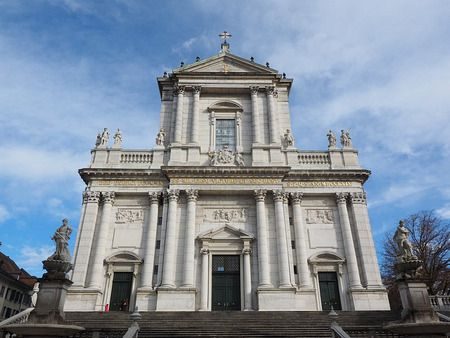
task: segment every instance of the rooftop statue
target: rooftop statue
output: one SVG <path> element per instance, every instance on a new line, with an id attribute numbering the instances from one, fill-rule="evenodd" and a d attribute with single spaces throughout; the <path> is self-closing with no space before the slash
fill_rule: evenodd
<path id="1" fill-rule="evenodd" d="M 340 139 L 341 141 L 341 145 L 344 147 L 350 148 L 352 147 L 352 143 L 349 131 L 347 131 L 341 130 L 341 135 Z"/>
<path id="2" fill-rule="evenodd" d="M 286 147 L 290 147 L 294 145 L 294 138 L 292 134 L 291 133 L 290 129 L 286 129 L 286 133 L 284 135 L 284 139 L 285 145 Z"/>
<path id="3" fill-rule="evenodd" d="M 107 146 L 109 139 L 109 132 L 107 128 L 104 128 L 104 129 L 101 135 L 100 140 L 100 146 Z"/>
<path id="4" fill-rule="evenodd" d="M 117 130 L 113 138 L 114 138 L 114 146 L 119 147 L 121 147 L 122 141 L 122 134 L 120 130 L 121 129 L 117 129 Z"/>
<path id="5" fill-rule="evenodd" d="M 164 128 L 161 128 L 157 135 L 156 140 L 156 145 L 163 146 L 164 146 L 165 139 L 166 133 Z"/>
<path id="6" fill-rule="evenodd" d="M 327 132 L 328 143 L 328 147 L 330 148 L 334 148 L 336 145 L 336 141 L 337 143 L 336 137 L 332 130 L 329 130 L 328 134 Z"/>

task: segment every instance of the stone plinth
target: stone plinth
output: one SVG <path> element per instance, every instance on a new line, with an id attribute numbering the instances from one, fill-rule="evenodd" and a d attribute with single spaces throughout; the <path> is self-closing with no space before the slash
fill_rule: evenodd
<path id="1" fill-rule="evenodd" d="M 70 325 L 65 321 L 63 309 L 68 288 L 73 284 L 70 280 L 66 278 L 66 272 L 70 271 L 72 265 L 66 261 L 48 259 L 43 262 L 44 268 L 48 271 L 40 281 L 40 288 L 35 309 L 30 315 L 27 323 L 21 324 L 15 324 L 4 326 L 7 330 L 14 333 L 19 337 L 31 337 L 35 338 L 52 337 L 69 337 L 85 329 L 79 326 Z"/>

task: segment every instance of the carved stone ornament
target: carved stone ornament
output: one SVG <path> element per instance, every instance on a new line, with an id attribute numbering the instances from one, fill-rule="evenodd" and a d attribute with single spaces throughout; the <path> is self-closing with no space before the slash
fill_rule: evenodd
<path id="1" fill-rule="evenodd" d="M 268 95 L 276 95 L 276 90 L 274 86 L 267 86 L 265 87 L 267 94 Z"/>
<path id="2" fill-rule="evenodd" d="M 283 191 L 279 190 L 273 190 L 273 198 L 275 202 L 279 202 L 279 201 L 283 202 L 284 197 L 285 193 Z"/>
<path id="3" fill-rule="evenodd" d="M 194 94 L 200 94 L 201 88 L 200 86 L 193 86 L 192 89 Z"/>
<path id="4" fill-rule="evenodd" d="M 266 194 L 266 190 L 254 190 L 254 193 L 256 201 L 264 202 Z"/>
<path id="5" fill-rule="evenodd" d="M 93 191 L 87 190 L 83 192 L 83 202 L 86 203 L 98 203 L 100 198 L 100 192 L 96 191 Z"/>
<path id="6" fill-rule="evenodd" d="M 302 200 L 303 196 L 303 193 L 299 192 L 292 192 L 294 193 L 290 193 L 292 203 L 295 204 L 300 204 Z"/>
<path id="7" fill-rule="evenodd" d="M 242 254 L 245 255 L 250 255 L 252 252 L 253 251 L 249 248 L 245 248 L 242 250 Z"/>
<path id="8" fill-rule="evenodd" d="M 116 223 L 142 223 L 144 220 L 144 209 L 123 208 L 119 208 L 116 212 Z"/>
<path id="9" fill-rule="evenodd" d="M 219 223 L 230 222 L 237 223 L 242 222 L 240 223 L 246 222 L 248 214 L 247 208 L 241 208 L 239 209 L 206 209 L 204 215 L 204 221 L 211 222 Z"/>
<path id="10" fill-rule="evenodd" d="M 115 193 L 113 192 L 102 192 L 102 197 L 103 203 L 108 203 L 112 204 L 114 203 Z"/>
<path id="11" fill-rule="evenodd" d="M 195 201 L 193 202 L 197 201 L 198 197 L 198 190 L 190 189 L 191 190 L 186 190 L 186 193 L 188 201 Z"/>
<path id="12" fill-rule="evenodd" d="M 251 95 L 257 95 L 258 91 L 259 91 L 259 87 L 257 86 L 250 86 L 250 89 Z"/>
<path id="13" fill-rule="evenodd" d="M 201 248 L 200 251 L 201 254 L 204 255 L 208 255 L 209 253 L 209 249 L 207 248 Z"/>
<path id="14" fill-rule="evenodd" d="M 168 189 L 167 192 L 167 197 L 169 201 L 178 201 L 179 195 L 179 190 L 173 189 Z"/>
<path id="15" fill-rule="evenodd" d="M 346 203 L 346 198 L 347 200 L 348 193 L 336 193 L 336 200 L 338 204 L 342 203 Z"/>
<path id="16" fill-rule="evenodd" d="M 366 193 L 364 192 L 355 192 L 357 193 L 353 193 L 350 195 L 353 204 L 366 204 Z"/>
<path id="17" fill-rule="evenodd" d="M 334 215 L 332 210 L 328 209 L 308 209 L 307 212 L 306 223 L 313 224 L 333 224 L 334 222 Z"/>
<path id="18" fill-rule="evenodd" d="M 235 165 L 239 166 L 243 166 L 245 165 L 244 160 L 242 154 L 238 153 L 239 152 L 234 152 L 227 148 L 226 148 L 215 151 L 212 151 L 208 153 L 210 160 L 210 165 L 213 166 Z"/>
<path id="19" fill-rule="evenodd" d="M 177 95 L 184 95 L 185 89 L 185 87 L 183 86 L 175 86 L 174 89 L 174 93 Z"/>
<path id="20" fill-rule="evenodd" d="M 161 194 L 160 192 L 149 192 L 149 200 L 151 204 L 155 204 L 159 202 L 159 198 Z"/>

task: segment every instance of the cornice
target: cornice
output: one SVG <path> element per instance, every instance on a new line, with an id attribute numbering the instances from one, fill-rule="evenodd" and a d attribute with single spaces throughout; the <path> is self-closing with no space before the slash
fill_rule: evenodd
<path id="1" fill-rule="evenodd" d="M 78 170 L 80 176 L 87 185 L 92 179 L 134 179 L 138 178 L 147 179 L 154 179 L 165 180 L 164 176 L 159 169 L 127 169 L 105 168 L 83 168 Z"/>
<path id="2" fill-rule="evenodd" d="M 306 181 L 314 181 L 318 180 L 327 181 L 327 180 L 332 181 L 356 181 L 362 183 L 366 182 L 370 175 L 372 171 L 365 169 L 331 169 L 327 170 L 292 170 L 285 176 L 284 181 L 295 181 L 299 180 Z"/>
<path id="3" fill-rule="evenodd" d="M 290 171 L 290 167 L 225 167 L 221 166 L 217 167 L 193 166 L 164 166 L 160 168 L 168 179 L 180 177 L 222 177 L 232 176 L 247 177 L 271 177 L 282 178 Z"/>

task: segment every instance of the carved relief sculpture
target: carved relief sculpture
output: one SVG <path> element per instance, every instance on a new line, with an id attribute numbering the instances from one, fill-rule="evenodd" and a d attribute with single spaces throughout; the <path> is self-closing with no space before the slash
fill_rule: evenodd
<path id="1" fill-rule="evenodd" d="M 204 221 L 211 222 L 219 223 L 228 222 L 232 222 L 239 223 L 246 222 L 248 212 L 246 208 L 239 209 L 206 209 L 204 215 Z"/>
<path id="2" fill-rule="evenodd" d="M 243 166 L 245 165 L 243 157 L 241 153 L 231 151 L 227 146 L 224 146 L 224 148 L 216 151 L 209 151 L 208 155 L 210 159 L 210 165 L 214 166 L 227 165 L 232 165 Z"/>
<path id="3" fill-rule="evenodd" d="M 334 220 L 333 211 L 329 209 L 309 209 L 308 208 L 307 213 L 306 223 L 313 224 L 333 224 Z"/>
<path id="4" fill-rule="evenodd" d="M 144 220 L 144 210 L 142 209 L 120 208 L 119 208 L 116 213 L 116 223 L 130 223 L 143 222 Z"/>

